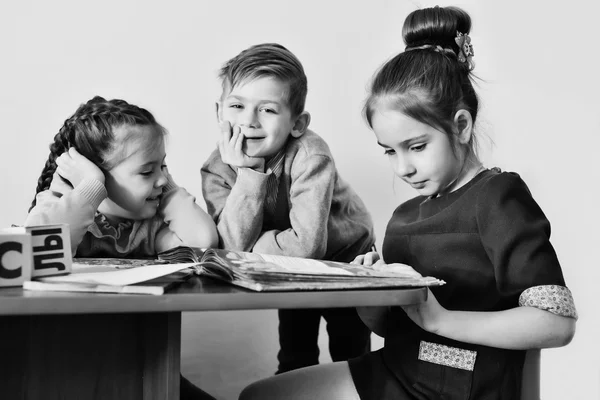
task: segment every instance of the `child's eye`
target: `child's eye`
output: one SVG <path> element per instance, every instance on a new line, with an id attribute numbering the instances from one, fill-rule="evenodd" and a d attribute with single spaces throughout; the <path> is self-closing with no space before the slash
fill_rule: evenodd
<path id="1" fill-rule="evenodd" d="M 241 104 L 231 104 L 230 103 L 229 108 L 239 109 L 243 108 Z"/>
<path id="2" fill-rule="evenodd" d="M 419 152 L 424 150 L 426 146 L 426 144 L 418 144 L 420 145 L 411 146 L 410 149 L 412 151 Z"/>
<path id="3" fill-rule="evenodd" d="M 268 108 L 264 108 L 260 110 L 266 113 L 271 113 L 276 114 L 277 112 L 273 109 Z"/>
<path id="4" fill-rule="evenodd" d="M 140 172 L 140 175 L 147 176 L 148 176 L 152 175 L 153 171 L 149 170 L 151 171 L 144 171 Z"/>
<path id="5" fill-rule="evenodd" d="M 395 154 L 395 151 L 392 149 L 384 149 L 384 154 L 387 155 L 391 155 Z"/>

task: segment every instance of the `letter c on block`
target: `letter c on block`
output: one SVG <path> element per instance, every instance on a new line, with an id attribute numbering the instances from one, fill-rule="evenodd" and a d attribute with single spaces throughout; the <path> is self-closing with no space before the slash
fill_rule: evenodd
<path id="1" fill-rule="evenodd" d="M 5 268 L 2 262 L 4 255 L 8 252 L 12 251 L 16 251 L 22 254 L 23 248 L 22 243 L 18 242 L 5 242 L 0 244 L 0 278 L 5 279 L 14 279 L 19 277 L 22 273 L 22 267 L 20 266 L 14 269 L 9 269 Z"/>

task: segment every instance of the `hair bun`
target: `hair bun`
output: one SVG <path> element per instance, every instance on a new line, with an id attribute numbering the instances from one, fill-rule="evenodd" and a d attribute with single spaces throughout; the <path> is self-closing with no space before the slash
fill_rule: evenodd
<path id="1" fill-rule="evenodd" d="M 459 48 L 455 40 L 457 33 L 468 34 L 471 28 L 471 19 L 468 13 L 460 8 L 456 7 L 442 7 L 436 6 L 434 7 L 416 10 L 409 14 L 405 20 L 403 27 L 402 33 L 404 41 L 407 47 L 414 47 L 426 45 L 439 46 L 452 49 L 458 55 Z"/>

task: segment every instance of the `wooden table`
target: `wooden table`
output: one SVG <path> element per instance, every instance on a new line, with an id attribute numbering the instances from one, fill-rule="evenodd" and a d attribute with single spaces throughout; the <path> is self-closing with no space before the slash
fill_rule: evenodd
<path id="1" fill-rule="evenodd" d="M 181 338 L 181 312 L 190 311 L 370 306 L 413 304 L 424 301 L 427 293 L 424 288 L 400 289 L 303 292 L 280 292 L 260 293 L 234 287 L 206 278 L 194 277 L 163 296 L 24 291 L 20 288 L 0 288 L 0 399 L 16 399 L 39 400 L 138 399 L 151 400 L 179 399 L 179 385 Z"/>

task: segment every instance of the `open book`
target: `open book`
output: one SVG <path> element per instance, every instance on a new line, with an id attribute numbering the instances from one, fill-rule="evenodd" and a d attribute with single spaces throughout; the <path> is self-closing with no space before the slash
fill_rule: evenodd
<path id="1" fill-rule="evenodd" d="M 445 282 L 432 277 L 416 277 L 412 275 L 339 262 L 314 260 L 301 258 L 270 255 L 218 249 L 207 249 L 198 259 L 197 270 L 198 274 L 211 277 L 242 287 L 256 291 L 288 291 L 393 288 L 443 285 Z M 185 250 L 181 248 L 180 260 L 185 259 Z M 188 255 L 195 257 L 188 250 Z"/>
<path id="2" fill-rule="evenodd" d="M 238 286 L 256 291 L 296 291 L 395 288 L 443 285 L 445 282 L 432 277 L 416 277 L 411 275 L 345 263 L 217 249 L 202 250 L 181 246 L 159 254 L 157 260 L 142 260 L 106 258 L 102 259 L 73 259 L 73 273 L 67 275 L 46 277 L 24 283 L 24 288 L 31 290 L 77 291 L 119 293 L 162 294 L 173 285 L 181 282 L 194 273 L 199 275 L 214 278 Z"/>
<path id="3" fill-rule="evenodd" d="M 169 259 L 173 257 L 168 252 L 164 258 L 161 252 L 156 259 L 87 258 L 73 258 L 71 274 L 42 277 L 22 283 L 25 290 L 112 293 L 139 294 L 148 294 L 159 295 L 189 278 L 194 272 L 195 261 L 184 263 Z"/>

